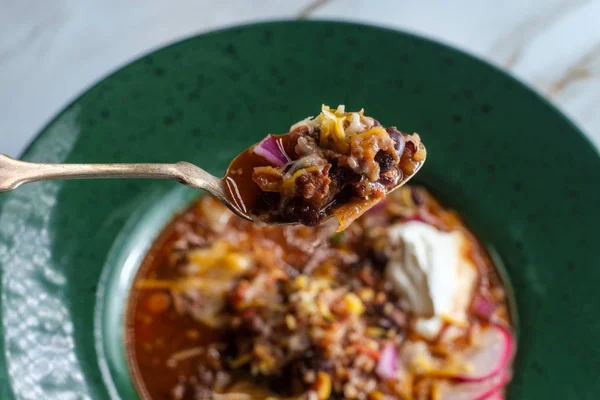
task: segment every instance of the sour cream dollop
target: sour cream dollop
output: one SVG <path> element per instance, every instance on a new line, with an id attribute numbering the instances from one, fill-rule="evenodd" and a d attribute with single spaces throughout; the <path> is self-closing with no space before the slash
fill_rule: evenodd
<path id="1" fill-rule="evenodd" d="M 459 326 L 467 324 L 467 309 L 470 303 L 477 278 L 477 269 L 466 253 L 470 245 L 464 234 L 460 231 L 444 232 L 428 224 L 416 220 L 390 227 L 388 233 L 390 244 L 389 261 L 386 267 L 386 275 L 396 291 L 407 300 L 412 312 L 419 317 L 414 325 L 414 330 L 427 339 L 433 339 L 438 335 L 445 321 Z"/>

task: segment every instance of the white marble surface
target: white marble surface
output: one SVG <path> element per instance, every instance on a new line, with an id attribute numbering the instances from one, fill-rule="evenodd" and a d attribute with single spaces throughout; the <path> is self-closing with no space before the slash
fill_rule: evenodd
<path id="1" fill-rule="evenodd" d="M 100 78 L 131 60 L 155 48 L 193 34 L 233 24 L 274 19 L 319 18 L 359 21 L 401 29 L 439 40 L 486 59 L 510 72 L 549 98 L 581 127 L 596 146 L 600 147 L 600 22 L 600 0 L 412 0 L 180 0 L 172 2 L 160 0 L 0 0 L 0 153 L 17 156 L 36 134 L 58 111 Z"/>

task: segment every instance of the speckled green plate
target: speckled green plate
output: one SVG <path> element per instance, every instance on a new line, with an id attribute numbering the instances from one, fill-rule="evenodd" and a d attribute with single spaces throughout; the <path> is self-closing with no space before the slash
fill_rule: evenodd
<path id="1" fill-rule="evenodd" d="M 524 86 L 489 65 L 450 48 L 403 33 L 358 25 L 322 22 L 281 22 L 235 28 L 191 38 L 142 58 L 100 82 L 61 113 L 26 151 L 22 159 L 49 162 L 173 162 L 186 159 L 220 175 L 233 156 L 268 132 L 285 132 L 292 122 L 317 113 L 322 103 L 365 109 L 385 125 L 394 124 L 407 131 L 419 131 L 428 147 L 428 162 L 418 178 L 447 203 L 460 211 L 479 235 L 503 259 L 516 294 L 520 331 L 515 376 L 509 390 L 509 399 L 600 399 L 600 320 L 600 262 L 597 232 L 600 226 L 600 156 L 581 133 L 555 109 Z M 122 313 L 130 279 L 150 241 L 174 211 L 183 205 L 196 193 L 170 182 L 109 180 L 35 183 L 0 196 L 0 262 L 2 268 L 0 390 L 1 399 L 79 399 L 136 398 L 124 360 L 122 340 Z"/>

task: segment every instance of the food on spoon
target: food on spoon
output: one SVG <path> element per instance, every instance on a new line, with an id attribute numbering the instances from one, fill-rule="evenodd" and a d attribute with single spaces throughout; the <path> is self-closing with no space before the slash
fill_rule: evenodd
<path id="1" fill-rule="evenodd" d="M 509 378 L 515 349 L 504 289 L 485 251 L 455 212 L 444 209 L 424 188 L 405 186 L 392 193 L 376 207 L 368 211 L 342 233 L 335 233 L 336 225 L 333 220 L 315 227 L 297 226 L 259 226 L 236 217 L 213 198 L 204 197 L 175 219 L 152 247 L 136 277 L 127 315 L 127 337 L 129 360 L 138 388 L 151 399 L 296 399 L 300 400 L 351 399 L 409 399 L 446 400 L 501 399 Z"/>
<path id="2" fill-rule="evenodd" d="M 408 135 L 393 127 L 385 128 L 376 120 L 364 115 L 363 109 L 357 112 L 346 112 L 343 105 L 334 110 L 323 106 L 320 114 L 314 118 L 308 118 L 293 125 L 288 134 L 278 136 L 270 135 L 237 157 L 228 168 L 225 184 L 229 197 L 240 210 L 253 216 L 258 221 L 266 224 L 279 223 L 298 223 L 310 226 L 316 226 L 332 215 L 336 217 L 340 225 L 339 230 L 343 230 L 367 210 L 385 197 L 387 193 L 407 181 L 420 167 L 427 156 L 418 134 Z"/>

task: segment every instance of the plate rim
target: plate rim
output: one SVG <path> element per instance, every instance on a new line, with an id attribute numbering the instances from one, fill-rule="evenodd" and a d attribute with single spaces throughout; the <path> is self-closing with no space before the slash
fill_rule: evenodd
<path id="1" fill-rule="evenodd" d="M 380 26 L 370 23 L 331 19 L 312 19 L 308 20 L 302 19 L 298 20 L 288 19 L 276 19 L 274 20 L 253 22 L 242 24 L 236 24 L 216 29 L 181 37 L 158 46 L 114 67 L 88 85 L 77 92 L 71 100 L 66 103 L 48 119 L 31 139 L 18 156 L 19 159 L 27 157 L 37 142 L 56 121 L 85 95 L 106 80 L 112 77 L 123 69 L 149 55 L 176 45 L 202 37 L 211 36 L 234 30 L 275 25 L 293 25 L 334 24 L 340 26 L 347 26 L 362 27 L 381 31 L 386 33 L 399 34 L 414 39 L 424 41 L 432 45 L 440 47 L 483 64 L 499 73 L 518 85 L 543 103 L 548 108 L 556 114 L 565 122 L 583 139 L 585 143 L 593 149 L 597 157 L 600 158 L 600 148 L 593 143 L 588 135 L 556 104 L 532 86 L 513 75 L 510 71 L 505 70 L 485 59 L 449 44 L 415 33 L 386 26 Z"/>

